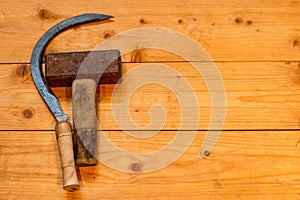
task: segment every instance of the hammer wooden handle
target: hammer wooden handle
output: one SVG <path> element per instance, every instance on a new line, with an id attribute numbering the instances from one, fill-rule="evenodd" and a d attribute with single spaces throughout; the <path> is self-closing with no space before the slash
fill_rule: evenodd
<path id="1" fill-rule="evenodd" d="M 75 166 L 73 148 L 73 143 L 71 125 L 67 122 L 61 122 L 56 125 L 56 135 L 60 154 L 61 160 L 61 165 L 63 173 L 63 188 L 68 191 L 73 191 L 79 189 L 79 185 Z"/>
<path id="2" fill-rule="evenodd" d="M 97 161 L 96 157 L 97 151 L 97 120 L 95 106 L 95 95 L 97 84 L 93 79 L 77 79 L 73 81 L 72 91 L 73 116 L 75 131 L 75 136 L 74 140 L 75 158 L 76 165 L 83 166 L 96 165 Z"/>

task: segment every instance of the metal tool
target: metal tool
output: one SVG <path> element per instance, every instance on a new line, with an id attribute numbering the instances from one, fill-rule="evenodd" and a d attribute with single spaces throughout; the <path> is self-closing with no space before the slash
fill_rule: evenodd
<path id="1" fill-rule="evenodd" d="M 97 153 L 97 121 L 95 105 L 95 95 L 97 84 L 116 84 L 121 78 L 121 67 L 120 50 L 104 50 L 100 51 L 84 52 L 64 53 L 46 54 L 45 65 L 45 77 L 49 86 L 56 87 L 65 87 L 72 86 L 73 123 L 75 131 L 74 142 L 75 164 L 78 166 L 85 166 L 96 165 L 97 161 L 96 157 Z"/>
<path id="2" fill-rule="evenodd" d="M 55 36 L 69 28 L 82 24 L 109 19 L 113 17 L 112 16 L 100 14 L 84 14 L 78 16 L 72 17 L 61 22 L 57 24 L 48 30 L 39 40 L 35 46 L 32 53 L 31 62 L 31 71 L 34 82 L 41 96 L 54 116 L 57 122 L 56 128 L 56 134 L 61 158 L 61 162 L 63 174 L 64 183 L 63 184 L 63 188 L 68 191 L 79 189 L 79 184 L 76 172 L 74 160 L 73 146 L 71 126 L 67 121 L 68 119 L 67 115 L 64 114 L 57 99 L 54 94 L 51 93 L 42 73 L 42 59 L 45 49 L 48 44 Z"/>

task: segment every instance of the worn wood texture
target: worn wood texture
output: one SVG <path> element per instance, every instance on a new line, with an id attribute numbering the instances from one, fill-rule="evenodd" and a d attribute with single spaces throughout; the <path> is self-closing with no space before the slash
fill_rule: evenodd
<path id="1" fill-rule="evenodd" d="M 75 131 L 74 141 L 75 145 L 74 148 L 75 154 L 76 160 L 75 158 L 76 165 L 82 166 L 91 165 L 96 165 L 97 160 L 94 156 L 96 155 L 97 151 L 97 119 L 95 107 L 95 102 L 96 82 L 92 79 L 80 79 L 74 81 L 72 87 L 72 108 L 73 120 Z"/>
<path id="2" fill-rule="evenodd" d="M 226 116 L 224 129 L 231 130 L 292 129 L 299 129 L 300 103 L 300 83 L 299 79 L 300 75 L 299 62 L 217 62 L 216 65 L 223 79 L 226 92 L 227 105 L 226 106 Z M 34 127 L 35 130 L 54 130 L 56 122 L 38 94 L 30 76 L 29 65 L 18 64 L 12 65 L 5 64 L 0 67 L 0 102 L 1 113 L 7 113 L 4 115 L 0 115 L 0 130 L 30 130 Z M 171 90 L 156 84 L 149 84 L 138 89 L 131 97 L 129 104 L 129 111 L 133 121 L 140 126 L 146 126 L 150 121 L 149 110 L 153 104 L 161 104 L 165 109 L 167 117 L 163 129 L 168 130 L 177 130 L 181 119 L 181 110 L 185 107 L 180 105 L 177 97 L 173 94 Z M 199 129 L 206 130 L 210 121 L 211 109 L 210 94 L 207 88 L 204 80 L 190 64 L 186 63 L 162 63 L 165 65 L 171 67 L 182 74 L 181 78 L 186 78 L 190 83 L 199 102 L 199 108 L 201 116 L 200 120 Z M 97 93 L 97 111 L 99 128 L 106 130 L 118 130 L 120 125 L 124 125 L 127 121 L 123 120 L 115 121 L 111 103 L 112 101 L 112 91 L 116 85 L 101 85 Z M 61 103 L 64 111 L 72 118 L 72 93 L 71 88 L 52 88 Z M 128 63 L 122 65 L 123 74 L 141 65 Z M 162 74 L 158 73 L 162 76 L 164 80 L 172 82 L 178 78 L 167 74 Z M 174 88 L 173 91 L 184 95 L 185 89 L 179 88 Z M 118 90 L 118 93 L 125 94 L 132 91 L 126 90 L 126 85 L 123 91 Z M 192 123 L 194 119 L 187 119 L 187 123 Z M 118 106 L 118 98 L 113 101 Z"/>
<path id="3" fill-rule="evenodd" d="M 234 0 L 188 1 L 172 0 L 148 1 L 104 1 L 100 0 L 76 1 L 25 1 L 0 1 L 0 178 L 0 199 L 91 199 L 130 199 L 134 198 L 179 199 L 200 199 L 299 199 L 299 123 L 299 98 L 300 84 L 299 80 L 300 32 L 299 26 L 300 8 L 300 1 L 264 0 L 240 1 Z M 206 159 L 199 159 L 198 154 L 206 131 L 199 131 L 192 145 L 176 162 L 161 170 L 149 173 L 123 173 L 101 164 L 95 167 L 80 168 L 79 175 L 81 190 L 74 193 L 68 193 L 61 189 L 63 183 L 58 150 L 55 137 L 55 121 L 36 90 L 31 79 L 29 65 L 31 52 L 37 40 L 49 28 L 61 20 L 79 14 L 92 12 L 110 14 L 116 17 L 108 22 L 80 26 L 66 32 L 55 38 L 47 48 L 46 53 L 89 51 L 101 43 L 124 31 L 142 27 L 160 27 L 175 30 L 188 36 L 203 46 L 216 65 L 222 77 L 226 91 L 227 114 L 222 135 L 215 148 Z M 157 84 L 148 84 L 138 89 L 131 97 L 128 108 L 131 118 L 137 125 L 147 126 L 152 119 L 149 110 L 153 104 L 161 104 L 165 109 L 167 117 L 161 132 L 149 139 L 134 138 L 120 131 L 120 125 L 126 125 L 126 120 L 115 121 L 111 106 L 113 86 L 101 86 L 97 91 L 97 112 L 100 128 L 106 130 L 106 136 L 116 145 L 131 152 L 151 152 L 169 144 L 179 128 L 181 108 L 177 98 L 170 90 Z M 133 51 L 122 56 L 124 73 L 133 70 L 143 63 L 152 62 L 166 65 L 182 74 L 176 78 L 181 79 L 186 78 L 194 89 L 199 105 L 192 108 L 200 110 L 201 117 L 198 130 L 207 130 L 210 121 L 211 109 L 210 95 L 203 79 L 191 66 L 187 61 L 177 55 L 164 51 L 149 49 L 138 46 Z M 72 118 L 72 109 L 71 88 L 57 88 L 53 90 L 61 102 L 64 111 Z M 163 80 L 172 81 L 174 77 L 167 73 L 162 73 Z M 119 91 L 122 95 L 130 91 L 125 88 Z M 185 89 L 177 88 L 179 94 L 185 94 Z M 185 47 L 185 43 L 176 42 L 179 48 Z M 205 68 L 207 60 L 199 59 Z M 120 103 L 120 99 L 115 99 L 115 103 Z"/>
<path id="4" fill-rule="evenodd" d="M 53 197 L 60 199 L 113 199 L 117 198 L 128 199 L 137 198 L 146 199 L 150 198 L 171 199 L 186 198 L 187 194 L 191 199 L 279 199 L 299 199 L 299 183 L 300 165 L 298 140 L 299 142 L 299 131 L 265 131 L 261 132 L 255 131 L 229 131 L 224 132 L 218 144 L 210 156 L 205 159 L 199 159 L 198 154 L 205 132 L 198 132 L 193 143 L 179 160 L 164 169 L 150 173 L 123 173 L 100 164 L 96 167 L 79 168 L 81 189 L 72 193 L 68 193 L 61 189 L 62 179 L 59 156 L 55 136 L 52 131 L 37 132 L 23 131 L 19 132 L 9 131 L 3 131 L 0 135 L 1 150 L 0 161 L 1 198 L 10 199 L 30 198 L 35 199 L 53 199 Z M 134 152 L 149 152 L 159 149 L 168 143 L 175 133 L 171 132 L 161 132 L 152 139 L 141 140 L 128 136 L 122 132 L 104 132 L 110 141 L 122 148 Z"/>

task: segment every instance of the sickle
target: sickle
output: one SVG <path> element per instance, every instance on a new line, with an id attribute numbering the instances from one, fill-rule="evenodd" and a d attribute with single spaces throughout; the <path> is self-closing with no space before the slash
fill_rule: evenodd
<path id="1" fill-rule="evenodd" d="M 39 40 L 35 46 L 32 53 L 31 62 L 31 71 L 33 79 L 37 89 L 49 108 L 52 113 L 58 122 L 67 121 L 68 117 L 64 114 L 56 97 L 52 93 L 47 84 L 42 73 L 42 58 L 46 47 L 53 38 L 60 33 L 70 28 L 78 25 L 92 22 L 105 20 L 113 17 L 114 16 L 99 14 L 82 14 L 84 15 L 75 16 L 65 20 L 57 24 L 48 30 Z"/>
<path id="2" fill-rule="evenodd" d="M 73 148 L 72 133 L 71 125 L 67 121 L 68 117 L 63 112 L 57 98 L 51 91 L 44 78 L 42 71 L 42 59 L 45 49 L 49 43 L 55 36 L 69 28 L 79 25 L 92 22 L 105 20 L 113 17 L 114 16 L 99 14 L 82 14 L 84 15 L 75 16 L 58 23 L 47 31 L 39 40 L 35 46 L 32 53 L 31 62 L 31 71 L 32 77 L 38 91 L 57 121 L 56 130 L 56 134 L 61 158 L 61 162 L 63 173 L 63 177 L 64 181 L 63 188 L 68 191 L 72 191 L 78 189 L 79 187 L 78 179 L 76 173 L 74 158 Z"/>

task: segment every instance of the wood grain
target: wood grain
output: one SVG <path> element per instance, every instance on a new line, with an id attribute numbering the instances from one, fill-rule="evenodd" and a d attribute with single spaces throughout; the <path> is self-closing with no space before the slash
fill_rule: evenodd
<path id="1" fill-rule="evenodd" d="M 215 61 L 298 61 L 300 54 L 299 10 L 300 6 L 299 1 L 289 1 L 273 0 L 263 1 L 259 0 L 238 2 L 234 0 L 221 1 L 216 0 L 194 1 L 168 0 L 143 2 L 136 0 L 126 3 L 122 1 L 102 1 L 94 0 L 73 2 L 69 0 L 54 3 L 48 0 L 44 1 L 24 1 L 18 0 L 13 3 L 5 1 L 0 2 L 0 49 L 6 49 L 0 52 L 0 63 L 19 63 L 29 62 L 32 50 L 36 42 L 43 33 L 52 26 L 62 20 L 72 16 L 89 12 L 110 14 L 116 17 L 108 23 L 95 23 L 91 25 L 84 25 L 62 34 L 52 42 L 46 52 L 84 51 L 92 49 L 105 40 L 121 32 L 142 27 L 159 27 L 172 29 L 180 32 L 190 37 L 203 46 Z M 180 59 L 176 56 L 162 53 L 158 54 L 154 51 L 139 51 L 127 56 L 122 60 L 143 62 L 154 61 L 175 61 Z M 139 55 L 139 59 L 135 59 L 134 55 Z"/>
<path id="2" fill-rule="evenodd" d="M 299 131 L 242 131 L 227 131 L 223 132 L 219 142 L 211 154 L 205 159 L 199 159 L 198 154 L 205 132 L 198 132 L 193 143 L 179 160 L 161 170 L 150 173 L 125 173 L 109 168 L 102 164 L 95 167 L 80 168 L 80 179 L 81 189 L 73 193 L 68 193 L 61 189 L 62 179 L 59 157 L 54 131 L 17 131 L 1 131 L 0 136 L 0 159 L 1 163 L 0 168 L 1 173 L 0 198 L 11 199 L 22 198 L 41 199 L 52 199 L 55 195 L 56 199 L 78 199 L 121 198 L 125 199 L 140 198 L 144 199 L 151 198 L 169 198 L 184 199 L 188 193 L 190 199 L 196 199 L 200 197 L 204 199 L 255 199 L 259 198 L 266 199 L 299 199 L 299 180 L 300 173 L 299 166 L 300 162 L 299 155 Z M 109 131 L 104 133 L 115 145 L 132 152 L 144 153 L 159 149 L 168 144 L 177 132 L 167 131 L 161 132 L 152 138 L 144 140 L 128 136 L 122 132 Z"/>
<path id="3" fill-rule="evenodd" d="M 209 0 L 198 1 L 188 0 L 122 1 L 118 0 L 106 1 L 94 0 L 80 1 L 36 1 L 0 1 L 0 176 L 0 199 L 81 199 L 193 199 L 299 199 L 300 172 L 299 168 L 300 80 L 299 62 L 300 52 L 300 31 L 299 27 L 300 1 L 264 0 L 241 1 L 233 0 Z M 73 193 L 68 193 L 61 189 L 63 182 L 59 155 L 54 130 L 56 122 L 40 97 L 32 82 L 29 65 L 32 49 L 42 34 L 59 21 L 83 13 L 102 13 L 112 15 L 116 18 L 104 23 L 95 23 L 80 26 L 63 33 L 53 40 L 47 48 L 46 53 L 89 51 L 105 41 L 122 32 L 138 28 L 155 27 L 172 29 L 189 37 L 202 46 L 215 62 L 224 82 L 226 93 L 226 118 L 224 122 L 224 130 L 217 145 L 206 159 L 198 159 L 200 148 L 206 132 L 198 131 L 193 143 L 179 159 L 169 166 L 158 171 L 147 173 L 123 173 L 101 164 L 95 167 L 80 168 L 78 172 L 81 189 Z M 130 116 L 137 125 L 146 126 L 151 122 L 150 107 L 158 103 L 164 107 L 167 117 L 162 131 L 149 139 L 135 138 L 120 131 L 120 125 L 126 125 L 126 120 L 115 121 L 111 107 L 113 85 L 101 85 L 97 91 L 97 112 L 99 125 L 105 130 L 105 134 L 113 144 L 131 152 L 144 153 L 157 150 L 168 144 L 175 136 L 180 124 L 182 113 L 180 103 L 174 92 L 185 95 L 188 91 L 186 87 L 177 88 L 172 91 L 158 84 L 150 84 L 142 86 L 132 94 L 128 106 L 122 106 L 129 110 Z M 175 77 L 167 73 L 157 73 L 167 82 L 186 79 L 194 90 L 199 106 L 191 106 L 195 110 L 200 109 L 200 125 L 193 129 L 204 130 L 208 129 L 212 111 L 211 98 L 203 77 L 198 74 L 189 63 L 177 55 L 161 50 L 147 49 L 137 45 L 133 51 L 122 56 L 124 74 L 138 68 L 143 63 L 158 63 L 166 65 L 181 74 Z M 53 91 L 59 99 L 63 109 L 72 121 L 72 88 L 57 88 Z M 205 69 L 208 59 L 197 59 Z M 186 47 L 185 43 L 175 41 L 179 49 Z M 187 121 L 188 126 L 193 123 L 194 118 L 188 115 Z M 125 87 L 118 92 L 126 95 L 130 90 Z M 114 104 L 123 103 L 121 98 L 116 98 Z"/>
<path id="4" fill-rule="evenodd" d="M 293 129 L 298 129 L 299 125 L 300 107 L 299 103 L 300 93 L 300 84 L 299 80 L 300 74 L 299 66 L 298 62 L 217 62 L 216 65 L 223 79 L 226 92 L 226 116 L 224 128 L 228 130 Z M 32 130 L 54 130 L 56 122 L 39 95 L 32 81 L 28 65 L 18 64 L 14 65 L 4 64 L 0 66 L 0 130 Z M 161 104 L 165 109 L 167 116 L 163 129 L 168 130 L 178 130 L 181 117 L 181 108 L 178 98 L 168 89 L 156 84 L 149 84 L 140 88 L 131 96 L 128 109 L 131 117 L 134 122 L 141 126 L 146 126 L 150 121 L 149 110 L 153 104 Z M 210 121 L 211 109 L 210 95 L 204 80 L 192 66 L 188 63 L 162 63 L 182 74 L 179 78 L 185 78 L 190 84 L 195 93 L 199 103 L 199 107 L 201 116 L 200 120 L 199 129 L 207 130 Z M 98 95 L 96 100 L 97 104 L 98 125 L 105 130 L 118 130 L 120 125 L 124 125 L 127 120 L 119 120 L 117 124 L 114 118 L 111 105 L 114 85 L 101 85 L 97 91 Z M 71 88 L 54 88 L 53 90 L 61 103 L 63 109 L 70 117 L 72 122 L 72 93 Z M 127 64 L 122 65 L 124 74 L 141 66 L 138 64 Z M 164 80 L 172 82 L 178 78 L 168 74 L 162 74 L 158 71 Z M 172 91 L 183 95 L 187 91 L 185 88 L 176 88 Z M 121 94 L 125 94 L 132 91 L 125 90 L 117 91 Z M 193 119 L 186 118 L 187 124 L 192 123 Z M 118 98 L 112 102 L 118 104 Z"/>

